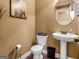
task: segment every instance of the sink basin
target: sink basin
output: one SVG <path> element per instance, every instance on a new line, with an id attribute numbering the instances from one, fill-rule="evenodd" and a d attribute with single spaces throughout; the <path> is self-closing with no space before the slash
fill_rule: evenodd
<path id="1" fill-rule="evenodd" d="M 54 34 L 53 32 L 53 37 L 58 40 L 60 40 L 60 59 L 68 59 L 67 56 L 67 42 L 74 42 L 74 39 L 78 39 L 78 35 L 70 33 L 63 34 L 60 32 L 55 32 Z"/>
<path id="2" fill-rule="evenodd" d="M 74 42 L 74 39 L 78 39 L 78 35 L 69 33 L 63 34 L 60 32 L 55 32 L 54 34 L 53 32 L 53 37 L 58 40 L 60 40 L 70 42 Z"/>

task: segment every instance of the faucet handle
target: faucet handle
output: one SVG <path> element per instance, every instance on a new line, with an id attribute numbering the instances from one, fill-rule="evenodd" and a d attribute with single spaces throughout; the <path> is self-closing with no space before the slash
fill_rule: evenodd
<path id="1" fill-rule="evenodd" d="M 79 39 L 74 39 L 75 42 L 79 42 Z"/>
<path id="2" fill-rule="evenodd" d="M 73 30 L 71 29 L 67 32 L 69 33 L 73 33 Z"/>

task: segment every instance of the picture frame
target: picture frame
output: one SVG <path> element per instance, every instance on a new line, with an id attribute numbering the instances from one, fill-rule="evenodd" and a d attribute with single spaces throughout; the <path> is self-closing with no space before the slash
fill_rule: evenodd
<path id="1" fill-rule="evenodd" d="M 25 0 L 10 0 L 10 17 L 18 18 L 23 19 L 27 19 L 26 13 L 27 15 L 26 9 L 27 11 L 26 7 L 26 3 Z"/>

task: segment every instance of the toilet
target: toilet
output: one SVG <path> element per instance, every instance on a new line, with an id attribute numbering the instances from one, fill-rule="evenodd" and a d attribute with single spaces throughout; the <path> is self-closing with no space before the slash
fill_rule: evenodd
<path id="1" fill-rule="evenodd" d="M 37 45 L 32 46 L 31 49 L 33 55 L 33 59 L 43 59 L 42 53 L 43 49 L 47 42 L 47 36 L 48 38 L 47 34 L 43 33 L 38 33 L 37 38 Z"/>

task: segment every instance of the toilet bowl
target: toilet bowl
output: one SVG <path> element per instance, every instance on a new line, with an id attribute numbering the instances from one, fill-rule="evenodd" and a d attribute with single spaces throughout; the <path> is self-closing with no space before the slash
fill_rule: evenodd
<path id="1" fill-rule="evenodd" d="M 47 36 L 48 38 L 47 34 L 43 33 L 38 33 L 36 37 L 37 37 L 37 45 L 32 46 L 31 49 L 33 55 L 33 59 L 43 59 L 42 52 L 43 49 L 47 42 Z"/>
<path id="2" fill-rule="evenodd" d="M 33 59 L 42 59 L 43 58 L 42 54 L 43 46 L 41 45 L 36 45 L 32 46 L 31 50 L 33 55 Z"/>

